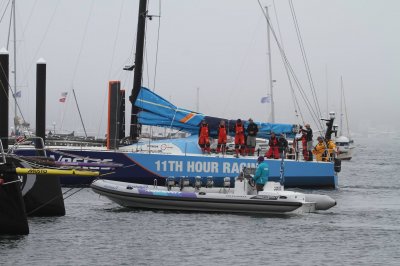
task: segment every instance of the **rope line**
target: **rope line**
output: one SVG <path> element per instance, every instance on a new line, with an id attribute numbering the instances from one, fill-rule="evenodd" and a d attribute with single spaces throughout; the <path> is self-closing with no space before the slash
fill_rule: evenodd
<path id="1" fill-rule="evenodd" d="M 4 17 L 7 10 L 9 3 L 10 5 L 11 0 L 9 0 L 6 6 L 2 15 L 0 19 L 0 23 L 1 23 Z"/>
<path id="2" fill-rule="evenodd" d="M 156 47 L 156 55 L 155 60 L 154 75 L 153 88 L 153 92 L 155 92 L 156 88 L 156 82 L 157 70 L 158 62 L 159 44 L 160 36 L 161 18 L 161 0 L 159 0 L 159 10 L 158 19 L 159 17 L 158 24 L 157 38 Z"/>
<path id="3" fill-rule="evenodd" d="M 305 65 L 307 76 L 310 86 L 313 97 L 315 107 L 316 107 L 317 116 L 322 117 L 320 108 L 316 91 L 311 73 L 310 67 L 308 61 L 307 55 L 305 49 L 301 33 L 296 14 L 292 0 L 289 0 L 289 3 L 292 16 L 296 31 L 302 56 L 303 57 L 303 61 Z M 321 123 L 317 123 L 317 127 L 318 125 L 321 130 L 322 128 Z M 320 122 L 318 119 L 316 120 Z"/>
<path id="4" fill-rule="evenodd" d="M 282 57 L 289 70 L 289 71 L 292 76 L 294 81 L 307 108 L 311 114 L 312 118 L 316 125 L 320 125 L 320 122 L 317 114 L 307 97 L 305 92 L 301 85 L 301 84 L 294 71 L 278 39 L 275 31 L 271 25 L 269 18 L 266 15 L 260 2 L 260 0 L 258 0 L 258 3 L 271 30 L 271 32 L 275 40 Z"/>
<path id="5" fill-rule="evenodd" d="M 286 64 L 284 64 L 285 70 L 289 83 L 291 93 L 294 109 L 295 114 L 297 120 L 300 113 L 301 120 L 303 125 L 305 123 L 303 115 L 301 111 L 301 109 L 293 87 L 292 78 L 291 80 L 290 74 L 288 68 Z M 284 45 L 284 44 L 281 32 L 279 20 L 277 13 L 276 5 L 275 4 L 275 0 L 273 0 L 274 11 L 277 22 L 278 31 L 279 35 L 280 42 L 282 43 L 282 49 L 285 50 Z M 298 123 L 300 122 L 298 121 L 297 121 Z"/>
<path id="6" fill-rule="evenodd" d="M 122 13 L 125 1 L 122 1 L 120 7 L 118 19 L 117 28 L 114 40 L 111 59 L 109 70 L 108 73 L 108 79 L 110 80 L 113 64 L 114 61 L 116 48 L 119 34 L 120 24 L 122 16 Z M 98 128 L 96 136 L 99 136 L 102 124 L 103 118 L 104 113 L 107 108 L 105 108 L 107 96 L 107 91 L 109 90 L 105 90 L 105 92 L 103 94 L 103 101 L 101 110 L 101 114 L 99 117 Z"/>
<path id="7" fill-rule="evenodd" d="M 14 93 L 12 93 L 12 89 L 8 78 L 7 81 L 9 91 L 8 95 L 6 92 L 6 88 L 2 86 L 2 89 L 6 96 L 7 95 L 8 102 L 10 102 L 10 91 L 12 96 L 12 97 L 15 101 L 17 108 L 20 113 L 21 117 L 25 123 L 25 121 L 26 121 L 24 117 L 21 109 L 19 104 L 17 103 L 19 102 L 14 99 L 16 99 Z M 4 76 L 6 76 L 6 72 L 2 65 L 1 67 L 0 65 L 0 70 Z M 16 113 L 15 115 L 17 115 Z"/>

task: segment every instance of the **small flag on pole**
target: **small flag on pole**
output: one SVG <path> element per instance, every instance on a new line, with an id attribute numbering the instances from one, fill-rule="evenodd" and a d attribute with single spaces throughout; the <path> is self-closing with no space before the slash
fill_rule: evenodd
<path id="1" fill-rule="evenodd" d="M 270 103 L 270 99 L 271 101 L 270 96 L 266 96 L 261 98 L 261 103 Z"/>
<path id="2" fill-rule="evenodd" d="M 16 98 L 20 98 L 21 96 L 21 91 L 18 91 L 12 95 Z"/>
<path id="3" fill-rule="evenodd" d="M 16 141 L 17 143 L 21 143 L 25 141 L 26 138 L 25 135 L 21 135 L 21 136 L 16 137 Z"/>
<path id="4" fill-rule="evenodd" d="M 65 103 L 67 95 L 68 95 L 68 92 L 62 92 L 61 95 L 61 99 L 60 97 L 59 102 L 64 103 Z"/>

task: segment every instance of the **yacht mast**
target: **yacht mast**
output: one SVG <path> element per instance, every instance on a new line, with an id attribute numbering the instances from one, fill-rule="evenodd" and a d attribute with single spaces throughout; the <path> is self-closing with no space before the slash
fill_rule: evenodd
<path id="1" fill-rule="evenodd" d="M 137 34 L 136 41 L 135 64 L 134 75 L 133 88 L 129 99 L 132 104 L 131 120 L 130 129 L 130 138 L 132 142 L 137 142 L 138 140 L 142 125 L 138 124 L 138 120 L 137 115 L 140 109 L 134 105 L 139 93 L 141 87 L 142 79 L 143 58 L 144 50 L 145 29 L 147 13 L 147 0 L 140 0 L 139 7 L 138 17 Z"/>
<path id="2" fill-rule="evenodd" d="M 271 48 L 270 39 L 270 27 L 271 27 L 269 14 L 267 5 L 265 8 L 266 12 L 267 22 L 268 23 L 267 28 L 267 37 L 268 49 L 268 53 L 269 73 L 270 87 L 270 91 L 271 109 L 271 123 L 275 123 L 275 113 L 274 106 L 273 89 L 272 70 Z"/>

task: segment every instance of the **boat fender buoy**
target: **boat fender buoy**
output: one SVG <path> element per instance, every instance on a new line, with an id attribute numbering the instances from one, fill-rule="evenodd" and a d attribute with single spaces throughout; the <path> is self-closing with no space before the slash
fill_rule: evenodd
<path id="1" fill-rule="evenodd" d="M 167 179 L 166 184 L 169 192 L 170 189 L 171 191 L 171 187 L 175 186 L 175 178 L 171 176 L 170 175 Z"/>
<path id="2" fill-rule="evenodd" d="M 207 176 L 206 183 L 206 187 L 209 188 L 213 187 L 214 183 L 213 181 L 213 177 L 211 176 Z"/>
<path id="3" fill-rule="evenodd" d="M 195 181 L 193 185 L 194 187 L 195 188 L 199 190 L 201 188 L 202 184 L 202 180 L 200 176 L 196 176 L 195 179 Z"/>
<path id="4" fill-rule="evenodd" d="M 0 185 L 3 185 L 4 183 L 4 179 L 0 178 Z"/>
<path id="5" fill-rule="evenodd" d="M 341 159 L 335 158 L 334 161 L 334 168 L 335 172 L 339 173 L 341 170 Z"/>
<path id="6" fill-rule="evenodd" d="M 231 183 L 230 177 L 224 177 L 223 182 L 224 182 L 223 185 L 225 187 L 230 187 Z"/>

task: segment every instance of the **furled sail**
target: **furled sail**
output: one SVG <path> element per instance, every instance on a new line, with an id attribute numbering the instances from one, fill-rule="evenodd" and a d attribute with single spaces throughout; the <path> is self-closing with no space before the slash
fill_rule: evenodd
<path id="1" fill-rule="evenodd" d="M 207 116 L 204 114 L 177 107 L 165 99 L 146 88 L 142 87 L 136 100 L 135 105 L 141 110 L 138 115 L 138 122 L 143 125 L 150 125 L 164 127 L 169 127 L 193 134 L 198 134 L 199 125 L 204 118 L 209 125 L 211 133 L 209 134 L 213 137 L 217 137 L 217 129 L 221 120 L 225 120 L 229 133 L 232 137 L 234 134 L 234 128 L 236 120 Z M 284 133 L 288 137 L 293 137 L 297 131 L 297 126 L 292 124 L 277 124 L 258 122 L 254 122 L 258 125 L 259 129 L 258 137 L 263 138 L 268 138 L 271 132 L 275 132 L 277 134 Z M 247 127 L 248 121 L 243 120 L 244 126 Z"/>

